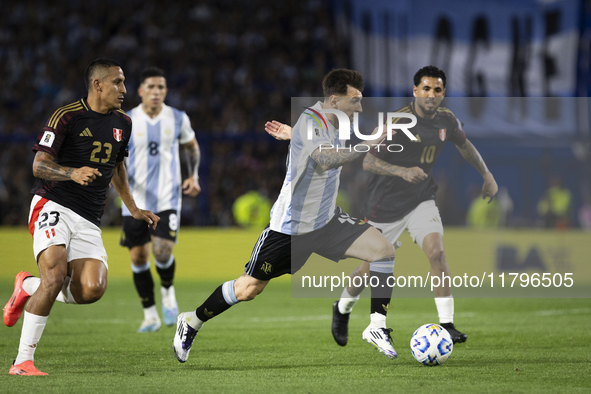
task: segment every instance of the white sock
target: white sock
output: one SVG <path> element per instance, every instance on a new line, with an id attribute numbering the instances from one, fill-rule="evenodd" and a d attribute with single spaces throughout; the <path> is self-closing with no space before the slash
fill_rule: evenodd
<path id="1" fill-rule="evenodd" d="M 167 297 L 170 297 L 175 298 L 175 293 L 174 286 L 170 286 L 169 288 L 164 288 L 166 287 L 161 286 L 160 290 L 161 292 L 161 296 L 163 299 Z"/>
<path id="2" fill-rule="evenodd" d="M 436 305 L 438 313 L 440 323 L 453 323 L 454 313 L 454 299 L 452 295 L 442 297 L 436 297 L 434 298 Z"/>
<path id="3" fill-rule="evenodd" d="M 166 308 L 171 309 L 175 307 L 176 301 L 175 291 L 173 286 L 171 286 L 167 289 L 168 288 L 161 287 L 161 299 L 162 303 Z"/>
<path id="4" fill-rule="evenodd" d="M 185 316 L 184 317 L 188 324 L 190 326 L 196 330 L 200 330 L 204 322 L 200 320 L 197 316 L 195 311 L 190 311 L 192 312 L 187 312 Z"/>
<path id="5" fill-rule="evenodd" d="M 370 326 L 371 326 L 375 328 L 386 328 L 386 316 L 382 314 L 375 312 L 370 315 Z"/>
<path id="6" fill-rule="evenodd" d="M 353 308 L 359 299 L 360 298 L 360 294 L 354 297 L 350 295 L 348 291 L 346 286 L 341 295 L 338 305 L 339 312 L 342 314 L 348 314 L 352 312 Z"/>
<path id="7" fill-rule="evenodd" d="M 144 320 L 156 319 L 160 319 L 159 318 L 157 310 L 156 305 L 152 305 L 152 306 L 143 309 L 144 313 Z"/>
<path id="8" fill-rule="evenodd" d="M 23 289 L 27 294 L 32 295 L 33 295 L 38 288 L 40 284 L 40 278 L 34 277 L 27 277 L 23 282 L 23 286 L 22 284 Z"/>
<path id="9" fill-rule="evenodd" d="M 69 276 L 66 276 L 63 286 L 61 291 L 56 298 L 56 301 L 63 303 L 70 304 L 77 304 L 72 294 L 70 289 L 71 279 Z"/>
<path id="10" fill-rule="evenodd" d="M 34 353 L 44 329 L 48 318 L 48 316 L 40 316 L 29 313 L 25 310 L 19 346 L 19 352 L 14 364 L 17 365 L 26 361 L 34 361 Z"/>

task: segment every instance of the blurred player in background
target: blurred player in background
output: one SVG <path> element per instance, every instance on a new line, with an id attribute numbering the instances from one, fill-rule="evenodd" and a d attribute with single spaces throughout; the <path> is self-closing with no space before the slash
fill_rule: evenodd
<path id="1" fill-rule="evenodd" d="M 107 254 L 103 246 L 99 225 L 106 199 L 106 193 L 111 181 L 123 201 L 130 209 L 131 215 L 146 227 L 146 222 L 155 229 L 159 218 L 151 212 L 137 207 L 129 188 L 126 169 L 123 162 L 131 132 L 131 119 L 120 109 L 126 92 L 123 71 L 115 61 L 108 59 L 96 59 L 86 68 L 85 75 L 88 97 L 60 108 L 54 112 L 39 135 L 32 151 L 36 152 L 32 171 L 38 179 L 31 204 L 29 227 L 34 243 L 34 252 L 40 272 L 40 279 L 23 271 L 16 276 L 14 293 L 4 308 L 3 319 L 6 326 L 13 326 L 21 315 L 26 302 L 30 298 L 24 317 L 18 355 L 8 373 L 15 375 L 47 375 L 34 367 L 34 353 L 55 300 L 72 304 L 86 304 L 95 302 L 101 298 L 107 286 Z"/>
<path id="2" fill-rule="evenodd" d="M 373 173 L 368 187 L 364 210 L 365 216 L 369 223 L 380 230 L 392 244 L 396 244 L 403 231 L 407 230 L 414 241 L 423 249 L 431 265 L 430 276 L 451 276 L 443 245 L 443 228 L 439 211 L 435 203 L 435 194 L 437 187 L 433 179 L 432 170 L 446 142 L 454 143 L 462 155 L 483 177 L 482 198 L 489 197 L 489 204 L 498 190 L 497 184 L 479 153 L 466 137 L 461 123 L 450 110 L 439 106 L 445 95 L 446 76 L 444 72 L 433 66 L 421 68 L 414 76 L 413 94 L 416 99 L 413 103 L 396 111 L 415 114 L 418 123 L 411 130 L 418 141 L 412 141 L 403 133 L 397 133 L 392 140 L 383 142 L 403 145 L 404 149 L 400 152 L 391 152 L 384 146 L 378 150 L 371 150 L 364 160 L 363 169 Z M 364 287 L 349 287 L 344 289 L 340 300 L 334 303 L 332 333 L 337 343 L 344 347 L 348 341 L 348 323 L 350 314 Z M 457 330 L 454 325 L 454 302 L 449 281 L 443 281 L 442 285 L 434 288 L 435 301 L 441 325 L 449 331 L 454 343 L 466 341 L 467 335 Z M 266 131 L 277 139 L 289 139 L 291 134 L 289 126 L 273 121 L 266 124 Z M 351 278 L 370 273 L 370 265 L 366 262 L 351 272 Z M 374 313 L 385 317 L 390 304 L 383 304 L 381 311 L 372 311 L 372 322 Z M 408 118 L 395 118 L 392 123 L 407 122 Z"/>
<path id="3" fill-rule="evenodd" d="M 134 124 L 128 148 L 129 152 L 125 162 L 129 178 L 129 184 L 135 200 L 140 204 L 157 213 L 161 220 L 157 229 L 150 229 L 134 218 L 125 204 L 122 208 L 123 222 L 121 245 L 129 248 L 131 257 L 134 284 L 142 302 L 144 313 L 144 319 L 137 332 L 151 332 L 160 330 L 161 322 L 155 304 L 154 283 L 150 269 L 150 243 L 161 282 L 162 317 L 167 326 L 173 325 L 176 321 L 178 309 L 173 282 L 176 262 L 172 251 L 179 232 L 179 218 L 182 200 L 182 193 L 195 198 L 201 190 L 198 180 L 198 171 L 200 160 L 200 149 L 187 114 L 163 103 L 168 90 L 164 71 L 158 68 L 150 67 L 141 72 L 138 93 L 141 98 L 141 104 L 128 112 Z M 187 177 L 181 181 L 181 161 L 179 155 L 179 144 L 183 147 L 186 157 L 185 163 Z"/>
<path id="4" fill-rule="evenodd" d="M 344 142 L 339 140 L 337 130 L 338 120 L 334 114 L 319 114 L 324 109 L 336 109 L 342 111 L 352 120 L 354 112 L 361 112 L 362 91 L 364 86 L 361 74 L 354 70 L 336 69 L 327 74 L 322 83 L 325 99 L 306 109 L 294 127 L 294 137 L 290 146 L 288 169 L 281 192 L 272 209 L 270 223 L 258 239 L 244 273 L 237 279 L 222 283 L 196 311 L 179 314 L 173 345 L 175 355 L 180 362 L 185 362 L 197 333 L 208 320 L 217 316 L 239 302 L 252 300 L 263 291 L 270 280 L 285 274 L 293 274 L 303 266 L 313 252 L 337 262 L 347 256 L 369 261 L 377 270 L 370 273 L 378 278 L 379 283 L 386 283 L 387 278 L 393 274 L 395 249 L 380 232 L 363 221 L 351 217 L 336 206 L 341 166 L 365 155 L 365 151 L 361 152 L 343 150 Z M 389 329 L 385 328 L 385 318 L 383 324 L 365 332 L 363 336 L 381 352 L 393 360 L 397 355 L 392 345 Z M 375 288 L 379 296 L 372 291 L 372 307 L 390 302 L 392 288 Z M 309 119 L 317 119 L 315 133 L 307 138 L 307 124 Z M 386 128 L 367 144 L 376 143 L 382 140 Z"/>

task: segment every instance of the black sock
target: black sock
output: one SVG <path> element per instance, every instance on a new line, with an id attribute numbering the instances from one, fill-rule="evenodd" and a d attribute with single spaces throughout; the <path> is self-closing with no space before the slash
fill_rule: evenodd
<path id="1" fill-rule="evenodd" d="M 209 297 L 203 304 L 196 309 L 196 314 L 199 319 L 205 322 L 214 317 L 222 313 L 231 307 L 225 300 L 223 296 L 222 287 L 224 285 L 220 285 Z"/>
<path id="2" fill-rule="evenodd" d="M 369 283 L 376 284 L 378 286 L 371 286 L 371 313 L 379 313 L 386 316 L 390 303 L 392 292 L 392 287 L 388 287 L 388 278 L 394 275 L 391 273 L 383 273 L 374 271 L 370 271 L 370 281 L 372 277 L 376 277 L 379 279 L 379 283 L 376 279 Z M 393 283 L 391 279 L 389 283 Z"/>
<path id="3" fill-rule="evenodd" d="M 141 300 L 143 307 L 147 308 L 155 305 L 153 287 L 154 289 L 154 283 L 152 277 L 150 269 L 139 273 L 133 273 L 133 277 L 134 283 Z"/>
<path id="4" fill-rule="evenodd" d="M 172 264 L 167 268 L 166 269 L 162 269 L 157 266 L 156 264 L 156 268 L 159 275 L 161 279 L 161 285 L 165 288 L 167 289 L 172 286 L 173 282 L 175 267 L 175 260 L 173 260 Z"/>

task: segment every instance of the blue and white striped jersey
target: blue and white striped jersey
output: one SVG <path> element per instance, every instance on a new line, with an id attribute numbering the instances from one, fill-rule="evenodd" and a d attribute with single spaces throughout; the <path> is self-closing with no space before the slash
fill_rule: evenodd
<path id="1" fill-rule="evenodd" d="M 186 113 L 164 104 L 161 113 L 154 118 L 150 118 L 142 109 L 141 104 L 127 113 L 132 119 L 132 132 L 128 147 L 129 154 L 125 161 L 131 191 L 138 207 L 149 210 L 155 213 L 173 209 L 180 213 L 182 196 L 181 191 L 182 184 L 179 154 L 179 144 L 189 143 L 195 136 L 188 117 Z M 122 208 L 122 215 L 131 216 L 128 209 L 123 203 Z"/>
<path id="2" fill-rule="evenodd" d="M 292 130 L 292 136 L 288 160 L 287 173 L 280 194 L 271 211 L 270 229 L 289 235 L 298 235 L 307 233 L 321 228 L 328 223 L 334 214 L 340 178 L 341 167 L 325 171 L 309 156 L 321 145 L 339 147 L 345 145 L 337 138 L 338 132 L 330 122 L 318 111 L 322 109 L 322 102 L 318 102 L 312 107 L 305 110 Z M 313 132 L 309 139 L 307 126 L 309 119 L 313 124 Z"/>

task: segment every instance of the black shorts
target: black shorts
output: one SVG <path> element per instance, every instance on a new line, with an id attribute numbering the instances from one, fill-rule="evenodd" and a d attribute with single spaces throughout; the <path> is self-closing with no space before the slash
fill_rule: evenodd
<path id="1" fill-rule="evenodd" d="M 148 223 L 142 220 L 137 220 L 130 216 L 123 216 L 123 222 L 121 236 L 120 245 L 130 248 L 137 246 L 141 246 L 147 243 L 151 242 L 151 236 L 162 238 L 176 242 L 179 226 L 179 219 L 176 210 L 168 210 L 157 213 L 160 219 L 155 230 L 149 227 Z"/>
<path id="2" fill-rule="evenodd" d="M 372 226 L 362 220 L 351 217 L 338 207 L 333 218 L 322 228 L 303 235 L 288 235 L 271 230 L 268 225 L 261 234 L 252 252 L 250 260 L 246 265 L 245 272 L 256 279 L 263 280 L 269 280 L 287 274 L 293 274 L 300 270 L 313 252 L 337 262 L 345 257 L 345 253 L 355 240 Z"/>

